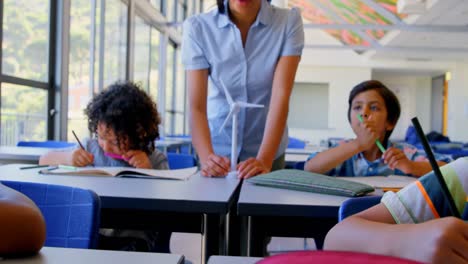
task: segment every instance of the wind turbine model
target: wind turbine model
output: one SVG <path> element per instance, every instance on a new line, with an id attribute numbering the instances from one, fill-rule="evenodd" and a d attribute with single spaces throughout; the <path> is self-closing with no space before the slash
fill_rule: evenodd
<path id="1" fill-rule="evenodd" d="M 232 98 L 223 82 L 220 80 L 221 85 L 225 93 L 228 103 L 230 107 L 230 111 L 228 115 L 224 121 L 219 131 L 219 134 L 223 130 L 230 118 L 232 118 L 232 131 L 231 154 L 231 170 L 227 177 L 232 177 L 237 178 L 237 173 L 236 169 L 237 163 L 237 116 L 241 108 L 263 108 L 264 105 L 248 103 L 246 102 L 234 101 Z"/>

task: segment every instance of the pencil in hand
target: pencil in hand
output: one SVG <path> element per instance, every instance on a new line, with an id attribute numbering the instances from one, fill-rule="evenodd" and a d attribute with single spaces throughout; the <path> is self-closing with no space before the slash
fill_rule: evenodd
<path id="1" fill-rule="evenodd" d="M 77 136 L 73 130 L 72 129 L 72 133 L 80 146 L 84 151 L 85 149 L 84 147 Z"/>
<path id="2" fill-rule="evenodd" d="M 380 151 L 383 153 L 386 151 L 379 139 L 376 139 L 375 142 Z M 364 121 L 361 114 L 358 114 L 357 117 L 360 122 L 363 123 Z"/>

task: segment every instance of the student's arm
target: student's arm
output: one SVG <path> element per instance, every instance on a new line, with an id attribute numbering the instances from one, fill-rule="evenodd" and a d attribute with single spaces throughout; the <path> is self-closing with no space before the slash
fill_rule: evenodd
<path id="1" fill-rule="evenodd" d="M 70 151 L 52 151 L 45 154 L 40 157 L 39 162 L 40 165 L 61 165 L 59 164 L 66 165 L 78 166 L 80 167 L 89 165 L 94 162 L 94 156 L 90 153 L 80 148 Z"/>
<path id="2" fill-rule="evenodd" d="M 369 149 L 376 148 L 375 144 L 375 140 L 377 137 L 377 130 L 375 122 L 370 117 L 362 122 L 356 122 L 351 124 L 353 130 L 356 135 L 356 138 L 350 141 L 341 144 L 336 147 L 329 149 L 318 154 L 307 162 L 304 167 L 305 170 L 317 173 L 324 173 L 328 172 L 352 157 L 354 155 Z"/>
<path id="3" fill-rule="evenodd" d="M 324 151 L 319 153 L 314 157 L 305 163 L 304 170 L 322 174 L 328 172 L 337 166 L 349 159 L 354 155 L 362 151 L 356 139 L 351 141 L 345 142 L 333 148 Z"/>
<path id="4" fill-rule="evenodd" d="M 208 69 L 204 69 L 200 70 L 187 70 L 187 79 L 189 95 L 190 120 L 192 135 L 192 139 L 193 143 L 201 162 L 201 173 L 205 176 L 224 176 L 230 171 L 230 162 L 228 158 L 219 156 L 215 154 L 212 145 L 210 131 L 208 126 L 207 111 Z"/>
<path id="5" fill-rule="evenodd" d="M 272 87 L 272 95 L 270 101 L 270 107 L 268 111 L 265 128 L 261 145 L 256 158 L 252 158 L 240 163 L 238 167 L 239 177 L 243 178 L 247 178 L 270 171 L 285 128 L 289 110 L 289 101 L 293 86 L 296 73 L 300 60 L 300 56 L 282 56 L 279 60 L 276 66 Z"/>
<path id="6" fill-rule="evenodd" d="M 390 169 L 400 169 L 403 173 L 415 176 L 420 177 L 433 170 L 429 162 L 430 161 L 412 161 L 408 159 L 408 158 L 402 150 L 394 147 L 392 147 L 387 149 L 387 150 L 383 155 L 384 162 L 388 165 Z M 439 166 L 445 165 L 446 163 L 442 161 L 437 161 Z"/>
<path id="7" fill-rule="evenodd" d="M 32 201 L 24 195 L 1 184 L 0 185 L 0 256 L 11 255 L 31 254 L 40 250 L 44 243 L 46 234 L 45 222 L 40 211 Z"/>
<path id="8" fill-rule="evenodd" d="M 382 203 L 367 210 L 343 220 L 330 230 L 325 239 L 324 250 L 354 251 L 385 255 L 398 257 L 420 261 L 427 263 L 466 263 L 468 257 L 468 224 L 458 219 L 451 217 L 433 220 L 419 224 L 396 224 L 387 208 Z"/>

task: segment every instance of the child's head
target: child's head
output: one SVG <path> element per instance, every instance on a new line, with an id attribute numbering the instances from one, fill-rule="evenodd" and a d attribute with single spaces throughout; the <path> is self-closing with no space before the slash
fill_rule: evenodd
<path id="1" fill-rule="evenodd" d="M 160 119 L 156 105 L 149 96 L 136 84 L 129 82 L 120 82 L 112 85 L 97 95 L 93 99 L 87 106 L 85 113 L 88 117 L 88 127 L 91 132 L 97 134 L 99 144 L 104 151 L 117 154 L 122 154 L 129 150 L 141 150 L 150 153 L 154 150 L 154 142 L 159 136 L 158 126 L 160 123 Z"/>
<path id="2" fill-rule="evenodd" d="M 357 85 L 351 90 L 348 101 L 348 119 L 352 126 L 358 123 L 357 117 L 358 113 L 362 115 L 364 119 L 371 118 L 374 120 L 382 122 L 382 129 L 385 134 L 384 139 L 384 144 L 386 144 L 399 118 L 401 111 L 399 100 L 393 92 L 380 82 L 375 80 L 368 80 L 370 81 L 365 81 Z"/>

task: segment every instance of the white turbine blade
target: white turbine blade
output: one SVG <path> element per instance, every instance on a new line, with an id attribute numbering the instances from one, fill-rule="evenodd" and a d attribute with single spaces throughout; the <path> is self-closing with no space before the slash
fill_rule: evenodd
<path id="1" fill-rule="evenodd" d="M 219 133 L 221 133 L 224 128 L 227 124 L 229 120 L 230 119 L 231 119 L 234 112 L 234 110 L 232 107 L 228 115 L 224 121 L 218 132 Z"/>
<path id="2" fill-rule="evenodd" d="M 243 102 L 237 102 L 237 103 L 240 107 L 249 108 L 263 108 L 264 106 L 265 105 L 255 104 Z"/>
<path id="3" fill-rule="evenodd" d="M 227 101 L 228 101 L 229 105 L 230 105 L 234 102 L 225 85 L 221 79 L 220 82 L 220 83 L 225 93 Z"/>

